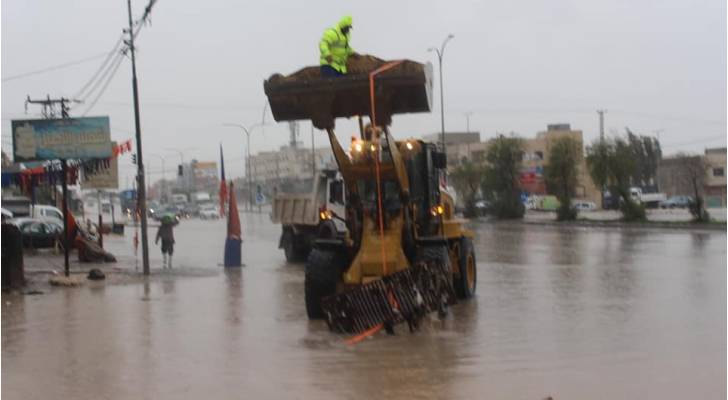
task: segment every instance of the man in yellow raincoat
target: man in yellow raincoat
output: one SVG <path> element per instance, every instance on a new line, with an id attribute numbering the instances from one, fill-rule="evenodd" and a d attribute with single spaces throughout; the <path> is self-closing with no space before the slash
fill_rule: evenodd
<path id="1" fill-rule="evenodd" d="M 319 44 L 320 52 L 321 77 L 335 77 L 347 74 L 347 61 L 350 56 L 356 54 L 349 44 L 350 38 L 350 32 L 352 28 L 352 16 L 345 16 L 334 26 L 325 31 Z"/>

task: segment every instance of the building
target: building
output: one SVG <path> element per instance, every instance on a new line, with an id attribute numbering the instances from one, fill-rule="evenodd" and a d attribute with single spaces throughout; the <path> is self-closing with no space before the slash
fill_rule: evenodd
<path id="1" fill-rule="evenodd" d="M 454 167 L 461 164 L 465 156 L 467 158 L 471 146 L 481 143 L 480 132 L 445 132 L 445 143 L 448 162 L 448 166 Z M 434 133 L 427 135 L 423 137 L 423 141 L 440 144 L 442 136 L 441 133 Z"/>
<path id="2" fill-rule="evenodd" d="M 213 193 L 217 191 L 219 186 L 218 167 L 217 162 L 205 162 L 194 159 L 189 162 L 181 165 L 178 171 L 176 185 L 172 190 L 182 193 L 204 192 Z"/>
<path id="3" fill-rule="evenodd" d="M 587 168 L 583 140 L 583 132 L 579 130 L 572 130 L 569 124 L 549 124 L 546 131 L 538 132 L 535 138 L 523 138 L 524 153 L 520 181 L 522 189 L 530 194 L 542 195 L 547 194 L 543 173 L 549 157 L 551 148 L 555 140 L 564 137 L 570 137 L 577 141 L 582 149 L 578 167 L 578 184 L 576 190 L 576 198 L 592 201 L 597 205 L 601 205 L 601 193 L 593 182 Z M 484 163 L 489 142 L 480 142 L 478 133 L 478 142 L 472 142 L 470 137 L 460 142 L 447 147 L 449 169 L 453 168 L 468 160 L 475 163 Z"/>
<path id="4" fill-rule="evenodd" d="M 726 207 L 726 148 L 706 149 L 703 155 L 680 155 L 663 158 L 660 163 L 658 174 L 659 189 L 669 197 L 674 196 L 695 196 L 695 190 L 690 179 L 690 171 L 696 169 L 704 169 L 703 186 L 698 190 L 705 198 L 706 208 L 721 208 Z"/>
<path id="5" fill-rule="evenodd" d="M 262 187 L 264 192 L 271 193 L 275 190 L 288 191 L 287 187 L 294 186 L 298 183 L 306 181 L 310 182 L 314 172 L 314 161 L 316 171 L 329 168 L 336 168 L 336 163 L 330 148 L 305 149 L 299 142 L 296 146 L 286 145 L 281 147 L 276 151 L 268 151 L 260 152 L 250 157 L 250 178 L 255 184 Z"/>
<path id="6" fill-rule="evenodd" d="M 706 168 L 706 177 L 705 186 L 706 206 L 709 207 L 721 208 L 726 207 L 726 147 L 718 148 L 706 149 L 704 157 Z"/>

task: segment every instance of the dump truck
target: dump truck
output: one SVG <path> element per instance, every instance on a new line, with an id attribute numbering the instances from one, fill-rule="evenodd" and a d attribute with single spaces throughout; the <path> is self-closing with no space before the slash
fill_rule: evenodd
<path id="1" fill-rule="evenodd" d="M 297 262 L 306 260 L 317 238 L 333 238 L 342 237 L 346 231 L 346 226 L 342 220 L 321 218 L 322 213 L 330 212 L 337 215 L 344 215 L 344 190 L 343 181 L 337 170 L 322 170 L 313 181 L 311 190 L 303 193 L 292 193 L 280 192 L 274 195 L 271 217 L 273 223 L 281 224 L 282 231 L 279 243 L 279 248 L 283 249 L 288 262 Z"/>
<path id="2" fill-rule="evenodd" d="M 446 169 L 446 154 L 434 144 L 415 139 L 395 140 L 388 128 L 393 114 L 420 112 L 429 112 L 431 107 L 432 65 L 407 60 L 388 62 L 371 57 L 350 59 L 348 76 L 322 79 L 314 67 L 306 68 L 290 76 L 274 75 L 263 84 L 272 113 L 277 122 L 308 118 L 318 128 L 326 131 L 345 189 L 345 207 L 342 215 L 331 211 L 320 213 L 320 219 L 339 219 L 344 221 L 347 230 L 343 237 L 316 239 L 305 266 L 305 305 L 309 319 L 325 319 L 332 331 L 360 333 L 383 327 L 390 331 L 396 323 L 406 322 L 415 330 L 421 318 L 429 312 L 446 312 L 448 306 L 473 296 L 476 290 L 477 274 L 472 232 L 464 227 L 466 221 L 455 217 L 453 198 L 443 186 Z M 353 139 L 347 152 L 334 133 L 335 118 L 358 117 L 360 130 L 358 138 Z M 364 117 L 368 117 L 368 125 L 364 126 Z"/>

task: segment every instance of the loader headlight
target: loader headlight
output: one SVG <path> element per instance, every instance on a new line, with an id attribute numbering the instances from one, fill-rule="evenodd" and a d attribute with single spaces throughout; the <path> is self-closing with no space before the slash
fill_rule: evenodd
<path id="1" fill-rule="evenodd" d="M 376 146 L 373 144 L 371 144 L 370 147 L 371 152 L 375 152 L 376 150 Z"/>
<path id="2" fill-rule="evenodd" d="M 412 143 L 408 141 L 407 143 L 406 141 L 406 147 L 408 150 L 412 150 L 413 148 L 413 147 Z"/>
<path id="3" fill-rule="evenodd" d="M 432 207 L 431 210 L 431 215 L 437 217 L 435 216 L 439 216 L 443 215 L 445 210 L 443 205 L 439 204 L 437 205 Z"/>
<path id="4" fill-rule="evenodd" d="M 333 219 L 332 218 L 332 212 L 328 210 L 322 210 L 321 212 L 320 210 L 319 216 L 322 221 L 329 220 Z"/>
<path id="5" fill-rule="evenodd" d="M 355 151 L 360 152 L 362 151 L 362 147 L 361 143 L 356 143 L 354 146 Z"/>

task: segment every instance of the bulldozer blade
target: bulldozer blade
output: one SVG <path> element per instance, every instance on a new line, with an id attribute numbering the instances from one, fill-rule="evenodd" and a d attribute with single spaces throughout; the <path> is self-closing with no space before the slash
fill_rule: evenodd
<path id="1" fill-rule="evenodd" d="M 317 67 L 309 67 L 289 76 L 275 75 L 264 82 L 264 90 L 269 102 L 271 111 L 276 121 L 311 120 L 315 127 L 319 129 L 333 128 L 335 118 L 371 115 L 371 105 L 369 76 L 367 72 L 352 73 L 344 76 L 332 78 L 321 78 Z M 390 125 L 392 114 L 422 112 L 429 112 L 431 108 L 432 76 L 432 67 L 430 63 L 424 64 L 406 60 L 399 65 L 378 75 L 375 82 L 376 124 L 381 125 Z"/>
<path id="2" fill-rule="evenodd" d="M 414 266 L 339 294 L 327 297 L 322 300 L 322 308 L 327 316 L 327 321 L 330 329 L 339 333 L 360 334 L 380 324 L 393 325 L 407 321 L 411 328 L 418 326 L 419 320 L 427 314 L 434 311 L 442 311 L 444 307 L 456 302 L 448 265 L 429 263 L 421 263 Z"/>

